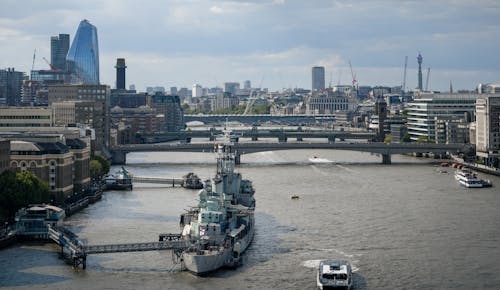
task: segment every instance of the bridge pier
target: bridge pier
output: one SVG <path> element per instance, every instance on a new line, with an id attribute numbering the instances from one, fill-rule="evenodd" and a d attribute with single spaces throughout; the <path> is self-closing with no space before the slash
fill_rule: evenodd
<path id="1" fill-rule="evenodd" d="M 251 140 L 254 141 L 258 141 L 258 128 L 255 126 L 253 126 L 250 132 L 251 136 Z"/>
<path id="2" fill-rule="evenodd" d="M 78 268 L 81 264 L 82 268 L 82 269 L 86 269 L 86 256 L 85 254 L 83 255 L 74 256 L 72 259 L 73 261 L 73 266 L 74 268 Z"/>
<path id="3" fill-rule="evenodd" d="M 335 143 L 335 136 L 329 136 L 328 138 L 328 142 L 331 143 Z"/>
<path id="4" fill-rule="evenodd" d="M 111 161 L 112 165 L 125 165 L 126 163 L 126 152 L 122 151 L 112 151 L 112 157 Z"/>
<path id="5" fill-rule="evenodd" d="M 235 165 L 240 165 L 241 163 L 241 154 L 237 153 L 235 155 Z"/>
<path id="6" fill-rule="evenodd" d="M 303 141 L 303 138 L 301 137 L 297 137 L 297 141 Z"/>
<path id="7" fill-rule="evenodd" d="M 278 138 L 278 142 L 281 143 L 286 143 L 287 141 L 287 137 L 283 135 L 280 135 Z"/>
<path id="8" fill-rule="evenodd" d="M 391 164 L 391 155 L 389 154 L 382 154 L 382 164 Z"/>

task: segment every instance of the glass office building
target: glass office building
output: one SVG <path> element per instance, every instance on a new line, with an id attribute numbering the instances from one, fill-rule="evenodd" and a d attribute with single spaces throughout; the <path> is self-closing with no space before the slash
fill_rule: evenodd
<path id="1" fill-rule="evenodd" d="M 66 57 L 69 49 L 70 39 L 69 34 L 60 34 L 57 36 L 51 36 L 51 63 L 54 68 L 61 71 L 66 71 Z"/>
<path id="2" fill-rule="evenodd" d="M 98 43 L 97 30 L 95 26 L 91 24 L 86 20 L 82 20 L 78 28 L 66 58 L 68 69 L 72 74 L 71 83 L 88 84 L 99 84 L 99 60 Z"/>

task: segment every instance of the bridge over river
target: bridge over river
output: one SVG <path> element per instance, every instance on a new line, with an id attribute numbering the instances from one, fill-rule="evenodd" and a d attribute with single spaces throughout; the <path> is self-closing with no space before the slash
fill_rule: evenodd
<path id="1" fill-rule="evenodd" d="M 360 131 L 348 131 L 352 128 L 348 128 L 334 131 L 330 130 L 316 130 L 297 128 L 299 129 L 270 129 L 255 127 L 255 126 L 250 129 L 234 129 L 233 133 L 236 138 L 248 138 L 254 141 L 264 138 L 275 138 L 280 142 L 285 142 L 289 139 L 293 138 L 299 141 L 312 138 L 317 138 L 328 139 L 329 142 L 333 142 L 337 139 L 343 140 L 348 139 L 355 139 L 374 140 L 377 136 L 376 132 Z M 212 141 L 218 136 L 222 136 L 224 131 L 213 128 L 206 130 L 194 130 L 170 132 L 142 132 L 137 134 L 138 142 L 145 143 L 153 143 L 164 142 L 174 140 L 189 140 L 193 138 L 206 138 Z"/>
<path id="2" fill-rule="evenodd" d="M 195 115 L 184 115 L 184 121 L 187 122 L 197 121 L 202 122 L 205 124 L 223 124 L 228 121 L 231 122 L 239 122 L 247 124 L 260 124 L 270 122 L 277 124 L 286 124 L 290 125 L 303 124 L 314 124 L 320 122 L 332 122 L 336 120 L 335 115 L 328 114 L 308 115 L 274 115 L 266 114 L 244 115 L 240 114 L 230 115 L 226 114 L 216 115 L 209 115 L 197 114 Z"/>
<path id="3" fill-rule="evenodd" d="M 252 153 L 267 151 L 307 149 L 319 149 L 342 150 L 356 151 L 376 153 L 382 155 L 382 164 L 391 164 L 391 154 L 420 153 L 433 153 L 438 154 L 468 152 L 472 150 L 471 145 L 461 143 L 453 144 L 411 143 L 385 143 L 381 142 L 361 143 L 336 143 L 332 142 L 324 143 L 317 142 L 313 143 L 303 142 L 292 143 L 280 142 L 270 142 L 266 143 L 260 142 L 241 142 L 234 143 L 233 147 L 236 157 L 236 163 L 239 164 L 241 160 L 241 155 Z M 209 143 L 153 144 L 139 144 L 119 145 L 111 148 L 113 164 L 126 164 L 126 154 L 132 152 L 212 152 L 214 149 L 214 142 Z"/>

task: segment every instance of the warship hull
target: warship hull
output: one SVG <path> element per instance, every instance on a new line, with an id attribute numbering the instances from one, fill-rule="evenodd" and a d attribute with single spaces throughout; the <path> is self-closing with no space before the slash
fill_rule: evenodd
<path id="1" fill-rule="evenodd" d="M 246 236 L 236 241 L 239 245 L 239 249 L 235 255 L 235 247 L 226 248 L 221 246 L 217 249 L 213 250 L 207 250 L 192 252 L 184 252 L 182 255 L 182 259 L 186 270 L 197 275 L 204 275 L 217 270 L 223 267 L 235 267 L 239 265 L 241 258 L 241 254 L 246 250 L 253 240 L 254 234 L 254 228 L 252 227 L 248 232 Z"/>

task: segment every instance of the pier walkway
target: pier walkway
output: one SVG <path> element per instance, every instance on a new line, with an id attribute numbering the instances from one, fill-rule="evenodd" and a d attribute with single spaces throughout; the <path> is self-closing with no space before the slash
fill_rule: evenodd
<path id="1" fill-rule="evenodd" d="M 133 243 L 115 244 L 93 245 L 85 245 L 76 235 L 66 228 L 53 226 L 48 225 L 48 237 L 60 246 L 61 246 L 61 255 L 72 262 L 73 267 L 77 268 L 81 265 L 84 270 L 86 267 L 86 255 L 93 254 L 113 253 L 128 252 L 151 251 L 166 250 L 172 250 L 174 254 L 179 254 L 183 250 L 189 247 L 189 241 L 181 239 L 181 234 L 159 234 L 159 242 L 149 242 Z"/>
<path id="2" fill-rule="evenodd" d="M 146 183 L 161 184 L 165 184 L 172 185 L 172 187 L 173 187 L 177 186 L 175 185 L 182 186 L 184 180 L 181 178 L 170 178 L 154 177 L 134 176 L 133 177 L 133 182 L 136 183 Z"/>
<path id="3" fill-rule="evenodd" d="M 161 250 L 169 250 L 185 248 L 189 247 L 189 241 L 183 240 L 178 240 L 170 241 L 166 240 L 167 241 L 137 243 L 121 244 L 95 245 L 90 245 L 84 247 L 86 255 L 87 254 L 116 253 L 123 252 L 154 251 Z"/>

